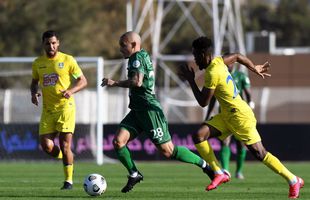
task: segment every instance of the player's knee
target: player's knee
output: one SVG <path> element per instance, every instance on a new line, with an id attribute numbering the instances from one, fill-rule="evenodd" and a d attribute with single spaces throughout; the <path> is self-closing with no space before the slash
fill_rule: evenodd
<path id="1" fill-rule="evenodd" d="M 51 153 L 53 149 L 54 144 L 52 142 L 48 142 L 44 141 L 45 142 L 41 142 L 41 146 L 43 150 L 44 151 L 48 153 Z"/>
<path id="2" fill-rule="evenodd" d="M 195 144 L 200 143 L 206 140 L 207 138 L 208 140 L 208 134 L 204 131 L 206 130 L 200 129 L 199 128 L 198 132 L 197 132 L 192 135 L 192 139 Z"/>
<path id="3" fill-rule="evenodd" d="M 173 158 L 173 154 L 174 154 L 176 149 L 177 149 L 176 145 L 175 147 L 171 140 L 167 142 L 162 144 L 156 145 L 157 148 L 160 152 L 162 154 L 167 158 Z"/>
<path id="4" fill-rule="evenodd" d="M 165 145 L 163 149 L 162 147 L 160 150 L 163 155 L 167 158 L 174 158 L 174 154 L 176 153 L 177 146 L 176 148 L 171 142 L 170 145 Z"/>
<path id="5" fill-rule="evenodd" d="M 167 158 L 173 158 L 173 152 L 169 151 L 163 151 L 162 154 Z"/>
<path id="6" fill-rule="evenodd" d="M 124 143 L 117 139 L 113 139 L 113 145 L 114 149 L 120 149 L 126 145 L 126 143 Z"/>

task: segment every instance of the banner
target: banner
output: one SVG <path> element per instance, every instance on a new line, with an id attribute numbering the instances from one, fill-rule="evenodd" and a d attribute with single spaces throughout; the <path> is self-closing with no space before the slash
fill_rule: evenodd
<path id="1" fill-rule="evenodd" d="M 281 160 L 303 161 L 310 160 L 310 148 L 307 143 L 310 133 L 310 125 L 304 124 L 264 124 L 257 127 L 261 135 L 263 143 L 266 149 Z M 38 124 L 0 124 L 0 155 L 2 160 L 44 160 L 51 158 L 40 148 L 38 133 Z M 96 150 L 96 140 L 95 127 L 88 125 L 77 124 L 73 139 L 72 149 L 76 160 L 93 160 Z M 128 146 L 132 153 L 133 159 L 138 160 L 168 160 L 159 153 L 153 144 L 150 139 L 142 134 L 129 143 Z M 184 146 L 196 153 L 197 153 L 191 137 L 199 128 L 199 124 L 170 124 L 169 129 L 174 145 Z M 117 124 L 104 125 L 103 151 L 105 155 L 111 158 L 117 158 L 113 146 L 113 141 L 114 135 L 117 129 Z M 221 148 L 221 144 L 219 140 L 212 137 L 209 141 L 213 148 L 216 155 Z M 232 152 L 232 159 L 235 159 L 236 147 L 235 142 L 232 142 L 230 147 Z M 248 160 L 255 160 L 255 158 L 248 152 L 247 157 Z M 59 144 L 58 138 L 56 138 L 54 143 Z"/>

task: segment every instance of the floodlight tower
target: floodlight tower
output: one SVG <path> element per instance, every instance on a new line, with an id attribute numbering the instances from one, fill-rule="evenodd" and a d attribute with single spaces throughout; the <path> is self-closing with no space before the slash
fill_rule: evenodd
<path id="1" fill-rule="evenodd" d="M 155 67 L 160 59 L 177 60 L 186 58 L 186 55 L 166 55 L 162 54 L 163 50 L 181 27 L 185 20 L 189 21 L 198 35 L 206 35 L 205 31 L 206 29 L 198 24 L 195 18 L 191 13 L 192 9 L 196 6 L 203 8 L 213 21 L 213 30 L 214 52 L 215 55 L 220 55 L 223 47 L 223 43 L 226 39 L 229 45 L 230 52 L 237 51 L 245 55 L 245 48 L 240 13 L 240 0 L 127 0 L 126 8 L 127 12 L 126 20 L 127 26 L 127 30 L 132 30 L 141 34 L 143 40 L 151 36 L 152 46 L 152 56 Z M 165 35 L 165 38 L 161 38 L 161 31 L 162 23 L 164 19 L 174 6 L 180 7 L 182 11 L 182 14 L 171 29 L 169 33 Z M 140 33 L 143 25 L 146 26 L 146 20 L 149 20 L 149 27 L 142 33 Z"/>

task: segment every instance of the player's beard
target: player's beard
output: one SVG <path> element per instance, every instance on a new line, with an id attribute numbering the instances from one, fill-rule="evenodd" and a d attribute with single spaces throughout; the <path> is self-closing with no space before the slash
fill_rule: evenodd
<path id="1" fill-rule="evenodd" d="M 55 56 L 57 52 L 57 50 L 48 50 L 50 51 L 46 51 L 46 53 L 49 58 L 51 58 L 55 57 Z"/>

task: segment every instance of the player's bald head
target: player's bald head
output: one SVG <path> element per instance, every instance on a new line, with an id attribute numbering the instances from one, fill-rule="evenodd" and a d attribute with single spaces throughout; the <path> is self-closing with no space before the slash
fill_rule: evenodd
<path id="1" fill-rule="evenodd" d="M 141 42 L 141 37 L 137 33 L 133 31 L 131 31 L 124 33 L 120 38 L 121 40 L 132 43 L 133 42 L 134 42 L 138 45 L 140 46 Z"/>

